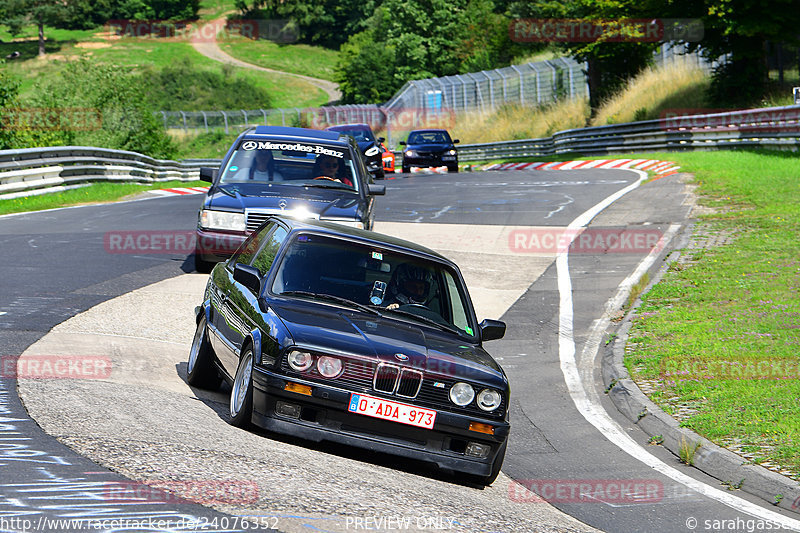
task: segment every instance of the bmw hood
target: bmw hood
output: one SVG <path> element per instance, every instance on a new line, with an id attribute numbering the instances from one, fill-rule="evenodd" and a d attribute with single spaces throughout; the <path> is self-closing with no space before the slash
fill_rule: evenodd
<path id="1" fill-rule="evenodd" d="M 283 321 L 297 345 L 311 349 L 330 350 L 362 356 L 403 366 L 409 366 L 425 371 L 451 377 L 458 377 L 489 386 L 502 387 L 505 379 L 499 366 L 482 348 L 456 336 L 417 324 L 413 320 L 397 319 L 388 312 L 382 317 L 367 313 L 303 299 L 280 299 L 270 302 L 271 306 Z"/>

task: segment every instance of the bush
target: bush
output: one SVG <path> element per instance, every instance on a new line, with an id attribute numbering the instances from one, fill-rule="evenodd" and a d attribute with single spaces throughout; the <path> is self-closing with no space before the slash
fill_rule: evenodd
<path id="1" fill-rule="evenodd" d="M 234 77 L 232 66 L 223 65 L 220 71 L 198 70 L 188 58 L 184 59 L 159 71 L 152 69 L 145 70 L 143 82 L 147 88 L 147 94 L 152 105 L 156 110 L 174 111 L 178 110 L 189 111 L 216 109 L 266 109 L 271 107 L 269 92 L 245 79 Z"/>
<path id="2" fill-rule="evenodd" d="M 35 95 L 25 106 L 35 109 L 46 110 L 56 116 L 57 124 L 48 123 L 46 128 L 40 128 L 33 124 L 28 132 L 27 145 L 85 145 L 140 152 L 158 158 L 174 157 L 175 147 L 155 115 L 146 95 L 140 76 L 131 73 L 119 67 L 93 64 L 85 60 L 68 62 L 63 67 L 58 78 L 36 87 Z"/>

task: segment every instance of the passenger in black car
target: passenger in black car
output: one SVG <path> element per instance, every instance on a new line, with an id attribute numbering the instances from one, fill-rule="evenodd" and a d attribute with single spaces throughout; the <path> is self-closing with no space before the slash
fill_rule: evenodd
<path id="1" fill-rule="evenodd" d="M 258 150 L 254 157 L 253 164 L 250 168 L 249 173 L 249 179 L 260 181 L 282 181 L 281 173 L 275 170 L 275 162 L 271 150 Z"/>

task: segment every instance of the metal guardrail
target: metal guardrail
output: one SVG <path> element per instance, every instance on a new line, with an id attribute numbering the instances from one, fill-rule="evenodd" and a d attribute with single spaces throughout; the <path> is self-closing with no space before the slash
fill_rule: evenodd
<path id="1" fill-rule="evenodd" d="M 685 150 L 723 149 L 751 147 L 798 150 L 800 146 L 800 106 L 788 106 L 711 114 L 671 117 L 662 119 L 562 131 L 546 138 L 463 145 L 459 147 L 459 160 L 465 162 L 507 158 L 538 157 L 562 154 L 609 154 L 638 151 L 664 150 L 668 151 Z"/>
<path id="2" fill-rule="evenodd" d="M 458 148 L 460 162 L 484 161 L 498 159 L 549 156 L 563 154 L 611 154 L 627 152 L 661 150 L 669 151 L 743 148 L 800 149 L 800 105 L 711 114 L 674 117 L 662 119 L 563 131 L 546 138 L 462 145 Z M 188 181 L 198 179 L 200 166 L 218 166 L 221 161 L 214 159 L 194 159 L 181 162 L 158 160 L 137 153 L 87 147 L 54 147 L 0 151 L 0 199 L 4 199 L 65 189 L 97 181 L 136 181 L 144 183 L 172 180 Z"/>
<path id="3" fill-rule="evenodd" d="M 190 181 L 199 179 L 199 168 L 211 162 L 206 160 L 198 160 L 183 162 L 155 159 L 138 153 L 91 147 L 66 146 L 62 147 L 36 148 L 0 151 L 0 199 L 7 199 L 65 190 L 86 185 L 92 182 L 109 181 L 152 183 L 171 180 Z"/>

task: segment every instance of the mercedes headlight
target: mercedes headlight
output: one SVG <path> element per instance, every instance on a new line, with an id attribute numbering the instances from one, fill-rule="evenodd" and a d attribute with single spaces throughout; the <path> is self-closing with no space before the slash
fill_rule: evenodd
<path id="1" fill-rule="evenodd" d="M 200 226 L 205 229 L 209 229 L 233 231 L 245 231 L 246 228 L 245 213 L 228 212 L 203 209 L 200 214 Z"/>
<path id="2" fill-rule="evenodd" d="M 447 152 L 450 155 L 456 155 L 457 153 L 458 152 L 454 149 L 452 149 Z"/>
<path id="3" fill-rule="evenodd" d="M 377 155 L 380 151 L 378 147 L 374 145 L 373 146 L 366 150 L 365 152 L 365 156 L 370 157 Z"/>

